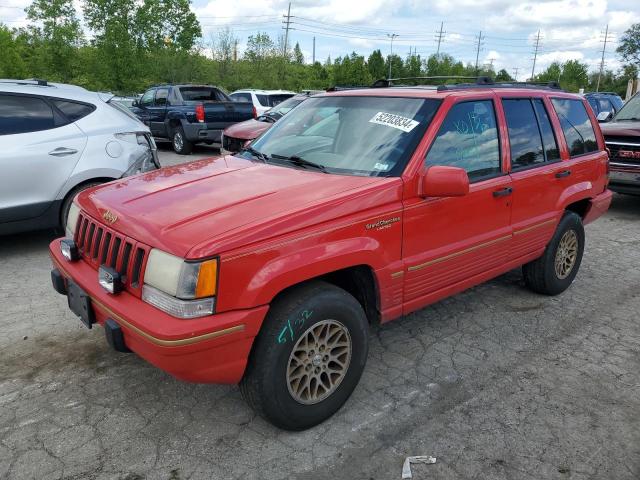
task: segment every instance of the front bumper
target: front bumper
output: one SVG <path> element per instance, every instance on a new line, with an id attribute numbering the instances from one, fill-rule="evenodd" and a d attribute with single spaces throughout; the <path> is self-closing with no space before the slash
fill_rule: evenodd
<path id="1" fill-rule="evenodd" d="M 191 320 L 178 319 L 159 310 L 126 291 L 112 296 L 99 286 L 97 271 L 82 260 L 68 262 L 60 252 L 60 238 L 50 244 L 50 253 L 54 268 L 52 278 L 55 290 L 65 294 L 68 280 L 72 279 L 90 298 L 96 322 L 104 326 L 109 318 L 121 328 L 125 345 L 150 363 L 181 380 L 200 383 L 238 383 L 243 376 L 253 341 L 259 330 L 268 309 L 266 305 L 247 310 L 231 311 Z"/>
<path id="2" fill-rule="evenodd" d="M 183 127 L 186 139 L 192 142 L 207 142 L 220 143 L 223 129 L 209 128 L 207 124 L 197 124 L 185 124 Z"/>
<path id="3" fill-rule="evenodd" d="M 640 165 L 616 163 L 614 162 L 610 162 L 610 182 L 609 187 L 610 189 L 619 193 L 634 194 L 640 194 Z"/>

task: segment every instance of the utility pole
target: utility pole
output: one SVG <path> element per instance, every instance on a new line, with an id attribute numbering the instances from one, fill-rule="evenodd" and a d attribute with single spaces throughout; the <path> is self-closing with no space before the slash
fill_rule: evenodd
<path id="1" fill-rule="evenodd" d="M 235 63 L 237 61 L 238 45 L 238 40 L 235 40 L 234 43 L 234 48 L 233 59 Z"/>
<path id="2" fill-rule="evenodd" d="M 516 67 L 512 69 L 514 73 L 514 78 L 517 83 L 518 80 L 518 71 L 521 69 L 518 67 Z"/>
<path id="3" fill-rule="evenodd" d="M 283 57 L 287 57 L 288 37 L 291 22 L 291 18 L 292 18 L 290 13 L 291 9 L 291 4 L 289 1 L 287 15 L 282 17 L 287 19 L 282 23 L 286 25 L 285 30 L 285 37 L 283 51 Z"/>
<path id="4" fill-rule="evenodd" d="M 477 43 L 477 47 L 476 58 L 475 67 L 476 75 L 478 75 L 479 71 L 478 69 L 479 55 L 482 43 L 483 38 L 482 31 L 480 31 L 479 35 L 477 38 L 478 42 Z"/>
<path id="5" fill-rule="evenodd" d="M 389 64 L 389 70 L 388 79 L 391 79 L 391 67 L 392 63 L 393 47 L 393 40 L 400 35 L 393 33 L 391 34 L 387 34 L 387 35 L 390 39 L 391 43 L 390 47 Z"/>
<path id="6" fill-rule="evenodd" d="M 436 32 L 437 46 L 437 51 L 436 55 L 438 56 L 439 55 L 441 43 L 444 39 L 446 32 L 443 31 L 443 22 L 441 22 L 440 30 Z"/>
<path id="7" fill-rule="evenodd" d="M 605 28 L 604 39 L 600 41 L 604 42 L 603 43 L 602 55 L 598 77 L 596 89 L 596 93 L 597 92 L 599 91 L 599 87 L 604 68 L 605 60 L 605 55 L 607 43 L 609 39 L 608 27 L 608 23 Z"/>
<path id="8" fill-rule="evenodd" d="M 535 80 L 534 79 L 535 67 L 537 58 L 538 50 L 539 52 L 540 38 L 540 30 L 538 30 L 535 43 L 534 52 L 533 63 L 531 77 L 531 81 Z"/>
<path id="9" fill-rule="evenodd" d="M 315 57 L 316 49 L 316 38 L 314 35 L 313 40 L 313 49 L 312 60 L 313 58 L 312 64 L 315 64 L 315 60 L 316 56 Z"/>

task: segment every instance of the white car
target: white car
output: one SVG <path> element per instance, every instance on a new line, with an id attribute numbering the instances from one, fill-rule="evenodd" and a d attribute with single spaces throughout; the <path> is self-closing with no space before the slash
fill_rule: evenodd
<path id="1" fill-rule="evenodd" d="M 236 90 L 229 95 L 233 100 L 238 101 L 251 102 L 256 110 L 256 117 L 261 115 L 281 102 L 297 94 L 294 92 L 282 90 L 268 90 L 244 89 L 242 90 Z"/>
<path id="2" fill-rule="evenodd" d="M 123 106 L 113 101 L 113 94 L 92 92 L 77 86 L 51 83 L 41 80 L 0 80 L 0 189 L 0 235 L 60 226 L 64 228 L 68 211 L 75 195 L 84 189 L 129 175 L 159 168 L 156 146 L 148 128 Z"/>

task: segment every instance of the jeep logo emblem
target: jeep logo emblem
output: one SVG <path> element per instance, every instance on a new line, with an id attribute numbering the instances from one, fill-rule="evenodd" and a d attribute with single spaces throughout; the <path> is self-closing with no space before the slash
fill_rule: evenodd
<path id="1" fill-rule="evenodd" d="M 111 225 L 117 221 L 118 217 L 113 213 L 109 210 L 107 210 L 103 212 L 102 216 L 106 223 L 110 225 Z"/>

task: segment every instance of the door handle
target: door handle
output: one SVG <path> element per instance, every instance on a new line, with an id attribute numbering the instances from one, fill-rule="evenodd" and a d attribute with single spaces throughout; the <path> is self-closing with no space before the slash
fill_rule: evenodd
<path id="1" fill-rule="evenodd" d="M 499 190 L 494 191 L 493 194 L 494 197 L 502 197 L 511 195 L 513 191 L 513 187 L 506 187 Z"/>
<path id="2" fill-rule="evenodd" d="M 555 175 L 556 178 L 563 178 L 568 177 L 571 173 L 571 171 L 569 170 L 563 170 L 565 171 L 557 172 Z"/>
<path id="3" fill-rule="evenodd" d="M 49 155 L 56 156 L 58 157 L 72 155 L 77 153 L 78 151 L 75 149 L 63 147 L 59 147 L 49 152 Z"/>

